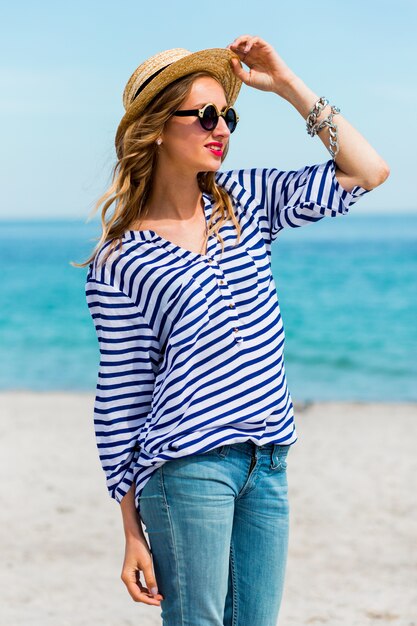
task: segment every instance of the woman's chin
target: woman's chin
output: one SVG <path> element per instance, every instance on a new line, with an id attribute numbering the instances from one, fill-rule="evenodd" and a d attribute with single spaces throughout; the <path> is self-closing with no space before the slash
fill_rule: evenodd
<path id="1" fill-rule="evenodd" d="M 215 158 L 208 161 L 207 160 L 205 167 L 205 171 L 217 171 L 221 165 L 223 163 L 222 162 L 221 158 Z"/>

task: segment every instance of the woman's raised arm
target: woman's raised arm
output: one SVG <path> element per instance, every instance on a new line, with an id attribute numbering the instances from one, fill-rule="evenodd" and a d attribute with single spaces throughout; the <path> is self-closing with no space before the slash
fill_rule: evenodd
<path id="1" fill-rule="evenodd" d="M 305 120 L 315 104 L 319 99 L 319 95 L 309 88 L 285 63 L 270 44 L 259 37 L 246 35 L 237 38 L 227 47 L 238 54 L 242 62 L 250 68 L 249 72 L 245 71 L 235 59 L 231 63 L 237 76 L 247 85 L 265 91 L 271 91 L 282 97 L 292 104 Z M 390 174 L 389 166 L 369 143 L 341 114 L 336 113 L 333 120 L 337 127 L 339 149 L 335 158 L 337 179 L 345 190 L 350 191 L 357 185 L 369 190 L 383 183 Z M 326 127 L 317 134 L 328 150 L 330 146 L 330 133 Z M 316 123 L 320 123 L 331 112 L 328 104 L 316 118 Z M 329 105 L 340 106 L 340 103 L 333 103 Z"/>

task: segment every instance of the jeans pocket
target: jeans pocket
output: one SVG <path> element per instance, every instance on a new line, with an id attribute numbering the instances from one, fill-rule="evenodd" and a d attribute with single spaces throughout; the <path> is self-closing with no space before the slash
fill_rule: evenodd
<path id="1" fill-rule="evenodd" d="M 285 472 L 287 468 L 287 459 L 289 450 L 291 446 L 289 445 L 283 445 L 275 444 L 272 452 L 271 459 L 271 469 L 275 471 L 280 471 Z"/>

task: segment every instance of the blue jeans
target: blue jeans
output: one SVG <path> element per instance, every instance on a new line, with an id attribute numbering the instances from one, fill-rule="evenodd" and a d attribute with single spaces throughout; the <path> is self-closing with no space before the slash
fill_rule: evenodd
<path id="1" fill-rule="evenodd" d="M 141 517 L 148 535 L 158 589 L 165 599 L 161 601 L 161 613 L 164 626 L 276 626 L 282 597 L 288 548 L 289 518 L 288 489 L 286 470 L 289 445 L 268 444 L 260 447 L 249 440 L 242 443 L 221 446 L 211 451 L 167 461 L 155 471 L 143 489 L 140 500 Z"/>

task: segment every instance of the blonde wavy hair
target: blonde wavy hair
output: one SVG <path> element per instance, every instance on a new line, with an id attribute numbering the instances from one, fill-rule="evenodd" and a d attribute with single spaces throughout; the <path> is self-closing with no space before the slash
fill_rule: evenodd
<path id="1" fill-rule="evenodd" d="M 102 205 L 101 215 L 102 233 L 90 257 L 83 263 L 70 262 L 75 267 L 84 267 L 93 262 L 104 243 L 111 241 L 101 259 L 103 264 L 115 249 L 121 250 L 123 233 L 144 216 L 144 208 L 152 190 L 154 168 L 158 157 L 158 147 L 156 143 L 172 113 L 179 109 L 190 92 L 194 81 L 201 76 L 209 76 L 219 80 L 208 71 L 199 71 L 176 80 L 159 93 L 148 105 L 145 110 L 126 130 L 120 141 L 117 152 L 120 156 L 112 171 L 112 184 L 108 189 L 96 202 L 87 221 L 88 222 Z M 197 173 L 197 179 L 200 190 L 211 195 L 214 199 L 212 214 L 204 240 L 204 250 L 208 239 L 213 234 L 221 242 L 222 254 L 224 250 L 224 240 L 218 231 L 226 220 L 232 220 L 237 232 L 237 244 L 240 239 L 241 227 L 234 213 L 229 194 L 215 182 L 215 171 Z M 223 152 L 222 161 L 226 158 L 228 151 L 228 144 Z M 108 215 L 108 211 L 114 203 L 113 215 Z"/>

